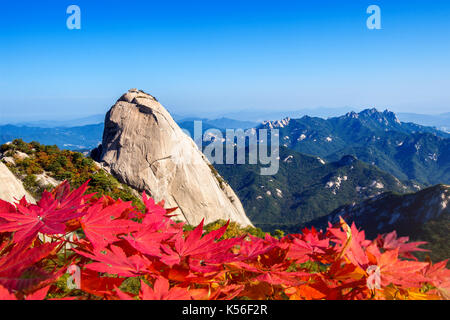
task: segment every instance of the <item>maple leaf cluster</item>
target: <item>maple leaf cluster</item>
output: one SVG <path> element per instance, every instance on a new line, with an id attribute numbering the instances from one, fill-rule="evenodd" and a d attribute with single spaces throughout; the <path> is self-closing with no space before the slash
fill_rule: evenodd
<path id="1" fill-rule="evenodd" d="M 301 234 L 293 234 L 278 238 L 267 235 L 263 239 L 250 235 L 224 239 L 228 224 L 208 233 L 204 233 L 203 222 L 191 231 L 186 231 L 185 224 L 173 220 L 171 214 L 175 209 L 164 209 L 164 202 L 158 203 L 143 193 L 144 212 L 137 210 L 131 203 L 106 197 L 95 198 L 93 194 L 87 194 L 88 182 L 73 191 L 65 181 L 51 192 L 45 191 L 37 204 L 29 204 L 25 198 L 14 204 L 0 201 L 0 299 L 26 300 L 47 299 L 140 299 L 144 300 L 235 299 L 289 299 L 293 300 L 348 299 L 450 299 L 450 270 L 446 269 L 447 261 L 436 263 L 417 261 L 412 254 L 423 243 L 408 243 L 408 238 L 398 238 L 395 232 L 379 236 L 373 241 L 366 239 L 363 232 L 341 220 L 339 225 L 331 226 L 325 231 L 304 229 Z M 132 282 L 136 284 L 132 291 L 127 284 Z M 75 286 L 63 286 L 65 280 Z"/>

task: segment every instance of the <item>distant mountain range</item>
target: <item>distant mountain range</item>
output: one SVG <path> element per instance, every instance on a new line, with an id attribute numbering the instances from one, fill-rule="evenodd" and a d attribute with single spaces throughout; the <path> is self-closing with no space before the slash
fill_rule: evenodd
<path id="1" fill-rule="evenodd" d="M 416 123 L 422 125 L 435 127 L 450 134 L 450 112 L 442 114 L 434 115 L 429 115 L 410 113 L 398 113 L 399 119 L 404 122 L 411 122 Z"/>
<path id="2" fill-rule="evenodd" d="M 58 120 L 48 120 L 26 121 L 10 123 L 6 123 L 16 126 L 36 127 L 43 128 L 66 128 L 83 126 L 90 125 L 99 124 L 104 122 L 105 116 L 104 114 L 98 114 L 79 118 L 74 119 Z"/>
<path id="3" fill-rule="evenodd" d="M 306 115 L 313 117 L 318 117 L 326 119 L 331 117 L 335 117 L 352 111 L 356 111 L 356 109 L 349 107 L 332 108 L 324 107 L 320 107 L 316 108 L 305 108 L 297 110 L 285 110 L 278 108 L 274 108 L 269 111 L 261 111 L 256 109 L 258 108 L 253 109 L 234 111 L 227 112 L 216 116 L 216 118 L 222 117 L 234 119 L 239 119 L 243 121 L 247 121 L 256 122 L 260 123 L 264 121 L 276 119 L 282 119 L 287 117 L 294 118 L 300 118 Z"/>
<path id="4" fill-rule="evenodd" d="M 301 153 L 319 156 L 328 161 L 336 161 L 346 155 L 352 155 L 365 162 L 372 164 L 402 180 L 414 180 L 420 183 L 431 185 L 439 183 L 450 183 L 450 134 L 438 130 L 432 127 L 400 122 L 394 113 L 388 111 L 380 112 L 375 109 L 368 109 L 359 113 L 351 112 L 343 116 L 325 119 L 306 116 L 299 119 L 286 119 L 282 121 L 266 121 L 259 128 L 279 128 L 280 143 L 286 147 Z"/>
<path id="5" fill-rule="evenodd" d="M 211 121 L 211 119 L 221 120 L 222 119 L 243 122 L 253 123 L 253 126 L 264 121 L 276 119 L 291 118 L 300 118 L 304 116 L 317 117 L 325 119 L 336 117 L 349 112 L 357 112 L 357 109 L 349 107 L 333 108 L 320 107 L 307 109 L 276 111 L 243 110 L 199 116 L 195 115 L 186 116 L 170 113 L 176 122 L 197 120 L 199 119 Z M 74 119 L 52 120 L 22 121 L 7 122 L 0 120 L 0 125 L 10 124 L 18 126 L 23 126 L 47 128 L 66 127 L 72 127 L 103 123 L 105 118 L 105 114 L 96 114 L 88 116 Z M 450 112 L 433 115 L 412 113 L 398 112 L 397 115 L 401 122 L 410 122 L 425 126 L 435 127 L 440 130 L 450 133 Z M 219 122 L 216 124 L 224 128 L 224 124 Z"/>
<path id="6" fill-rule="evenodd" d="M 203 126 L 206 128 L 229 129 L 246 129 L 255 127 L 260 124 L 257 122 L 236 120 L 224 117 L 216 119 L 197 118 L 194 117 L 190 118 L 184 118 L 177 121 L 178 125 L 183 128 L 188 128 L 193 125 L 195 121 L 201 121 Z"/>
<path id="7" fill-rule="evenodd" d="M 251 109 L 247 110 L 233 111 L 220 114 L 218 113 L 213 117 L 208 118 L 219 118 L 223 117 L 231 119 L 238 119 L 242 121 L 256 122 L 259 123 L 269 120 L 289 118 L 297 119 L 304 116 L 317 117 L 325 119 L 337 117 L 350 112 L 358 112 L 363 110 L 350 107 L 333 108 L 319 107 L 320 108 L 315 108 L 295 110 L 280 110 L 276 108 L 272 111 L 262 111 Z M 415 123 L 424 126 L 436 127 L 439 130 L 450 133 L 450 112 L 446 113 L 433 115 L 400 112 L 396 113 L 400 121 L 407 123 L 408 122 Z M 177 115 L 172 115 L 177 122 L 180 120 L 187 118 L 185 117 Z M 206 116 L 201 118 L 207 118 Z"/>
<path id="8" fill-rule="evenodd" d="M 0 144 L 6 143 L 19 138 L 27 142 L 36 141 L 48 145 L 56 145 L 60 148 L 64 149 L 86 151 L 97 147 L 101 140 L 103 132 L 103 123 L 88 125 L 76 127 L 60 127 L 52 128 L 34 127 L 11 125 L 6 125 L 0 126 Z"/>

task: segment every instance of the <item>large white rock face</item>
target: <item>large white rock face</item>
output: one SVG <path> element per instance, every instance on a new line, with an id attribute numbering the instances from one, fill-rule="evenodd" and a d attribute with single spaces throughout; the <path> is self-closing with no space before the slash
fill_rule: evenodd
<path id="1" fill-rule="evenodd" d="M 102 165 L 124 183 L 139 191 L 146 191 L 158 201 L 165 200 L 167 207 L 178 207 L 176 220 L 181 220 L 196 226 L 205 217 L 205 224 L 221 219 L 234 221 L 244 226 L 251 225 L 250 221 L 247 217 L 240 201 L 229 185 L 225 183 L 196 145 L 193 140 L 182 131 L 165 108 L 152 96 L 136 89 L 132 89 L 122 96 L 106 115 L 104 132 L 100 158 Z"/>
<path id="2" fill-rule="evenodd" d="M 0 199 L 11 203 L 16 202 L 25 196 L 28 202 L 35 203 L 34 198 L 25 190 L 21 181 L 15 177 L 12 173 L 6 166 L 6 165 L 0 162 Z"/>

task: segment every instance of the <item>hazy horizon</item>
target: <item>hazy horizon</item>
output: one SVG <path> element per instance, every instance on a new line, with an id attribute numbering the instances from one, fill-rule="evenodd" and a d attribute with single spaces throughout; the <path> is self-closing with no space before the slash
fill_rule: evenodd
<path id="1" fill-rule="evenodd" d="M 222 118 L 254 122 L 260 122 L 268 120 L 280 120 L 286 117 L 299 118 L 304 115 L 323 118 L 329 118 L 341 116 L 351 111 L 358 112 L 372 108 L 370 106 L 363 108 L 340 107 L 332 108 L 323 107 L 287 110 L 280 109 L 278 110 L 264 110 L 260 112 L 250 109 L 244 109 L 231 112 L 226 112 L 220 113 L 216 112 L 208 113 L 173 113 L 169 108 L 168 111 L 176 118 L 184 119 L 195 118 L 200 118 L 212 120 Z M 89 120 L 87 124 L 94 124 L 102 122 L 107 110 L 103 113 L 79 115 L 69 115 L 41 118 L 37 118 L 33 117 L 29 118 L 26 117 L 14 119 L 0 119 L 0 125 L 4 125 L 8 124 L 15 125 L 24 125 L 32 124 L 38 126 L 38 124 L 46 122 L 51 123 L 66 122 L 70 125 L 70 121 Z M 409 115 L 414 115 L 420 117 L 425 117 L 430 116 L 434 117 L 444 115 L 449 116 L 450 112 L 446 112 L 437 114 L 396 112 L 388 108 L 376 108 L 380 113 L 385 110 L 392 111 L 398 115 L 402 121 L 402 116 Z M 101 121 L 93 121 L 93 119 L 101 119 Z M 254 116 L 251 115 L 253 112 Z"/>

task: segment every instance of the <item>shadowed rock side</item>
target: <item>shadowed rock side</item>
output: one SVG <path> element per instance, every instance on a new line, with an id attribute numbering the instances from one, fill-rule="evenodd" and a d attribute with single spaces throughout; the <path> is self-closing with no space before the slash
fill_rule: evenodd
<path id="1" fill-rule="evenodd" d="M 204 217 L 206 224 L 220 219 L 231 220 L 246 226 L 251 224 L 244 211 L 242 204 L 232 189 L 218 174 L 209 162 L 199 150 L 193 140 L 184 133 L 175 122 L 165 108 L 152 96 L 136 89 L 132 89 L 122 96 L 106 115 L 102 145 L 98 151 L 98 156 L 104 167 L 124 183 L 139 191 L 146 191 L 158 201 L 164 199 L 167 207 L 178 207 L 176 219 L 182 220 L 194 225 L 199 224 Z"/>
<path id="2" fill-rule="evenodd" d="M 28 201 L 32 203 L 36 203 L 35 202 L 34 198 L 25 190 L 21 181 L 15 177 L 12 173 L 7 167 L 7 166 L 0 161 L 0 199 L 9 202 L 16 202 L 25 196 Z"/>

